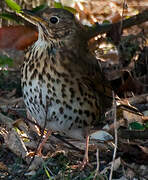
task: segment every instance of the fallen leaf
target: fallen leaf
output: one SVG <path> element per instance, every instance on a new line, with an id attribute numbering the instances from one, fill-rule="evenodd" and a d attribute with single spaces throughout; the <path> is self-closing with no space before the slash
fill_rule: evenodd
<path id="1" fill-rule="evenodd" d="M 38 37 L 38 33 L 37 30 L 31 27 L 24 26 L 20 25 L 16 26 L 14 26 L 4 27 L 0 28 L 0 49 L 12 49 L 23 50 L 36 41 Z"/>

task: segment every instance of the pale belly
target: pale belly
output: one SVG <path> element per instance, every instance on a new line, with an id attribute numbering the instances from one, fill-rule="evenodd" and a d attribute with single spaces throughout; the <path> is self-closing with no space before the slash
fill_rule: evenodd
<path id="1" fill-rule="evenodd" d="M 69 81 L 65 87 L 65 84 L 58 82 L 51 83 L 50 85 L 43 82 L 39 82 L 39 80 L 32 80 L 32 84 L 23 87 L 24 97 L 24 101 L 27 108 L 30 114 L 37 122 L 42 128 L 46 126 L 46 128 L 55 132 L 58 132 L 72 138 L 78 139 L 82 139 L 86 137 L 86 132 L 91 126 L 92 122 L 96 120 L 96 116 L 98 115 L 99 111 L 98 107 L 96 105 L 96 100 L 93 94 L 87 92 L 88 90 L 84 88 L 82 93 L 78 86 L 76 82 L 71 83 L 71 86 Z"/>

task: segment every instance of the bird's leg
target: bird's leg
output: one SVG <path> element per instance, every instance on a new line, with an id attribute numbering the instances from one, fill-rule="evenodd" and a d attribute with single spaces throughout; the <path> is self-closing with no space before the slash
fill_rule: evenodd
<path id="1" fill-rule="evenodd" d="M 87 165 L 89 160 L 88 155 L 88 149 L 89 141 L 89 137 L 87 134 L 86 139 L 86 145 L 85 152 L 83 160 L 80 164 L 76 165 L 72 165 L 71 168 L 74 169 L 79 168 L 81 170 Z"/>
<path id="2" fill-rule="evenodd" d="M 85 164 L 86 166 L 89 160 L 88 156 L 88 152 L 89 140 L 89 136 L 87 134 L 86 139 L 86 143 L 85 147 L 86 145 L 84 157 L 82 162 L 81 164 L 82 168 L 81 166 L 82 170 L 85 166 Z"/>
<path id="3" fill-rule="evenodd" d="M 39 145 L 39 146 L 37 150 L 37 155 L 42 156 L 42 150 L 44 145 L 48 139 L 48 138 L 51 134 L 52 132 L 49 130 L 48 130 L 45 136 L 45 137 Z"/>

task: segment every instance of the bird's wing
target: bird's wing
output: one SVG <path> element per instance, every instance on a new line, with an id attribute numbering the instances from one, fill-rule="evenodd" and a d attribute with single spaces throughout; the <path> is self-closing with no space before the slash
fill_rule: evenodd
<path id="1" fill-rule="evenodd" d="M 82 86 L 82 88 L 87 88 L 94 93 L 94 94 L 99 101 L 101 101 L 99 104 L 103 105 L 105 107 L 110 107 L 112 104 L 112 89 L 109 82 L 106 80 L 101 70 L 101 68 L 99 62 L 91 53 L 87 52 L 88 51 L 83 52 L 83 50 L 77 51 L 73 50 L 70 52 L 66 50 L 64 50 L 62 54 L 64 57 L 65 55 L 64 59 L 67 59 L 66 64 L 63 66 L 67 66 L 66 69 L 68 68 L 70 72 L 75 72 L 73 73 L 79 74 L 80 80 L 80 82 Z M 79 52 L 81 53 L 76 53 Z M 63 63 L 64 65 L 64 60 Z"/>

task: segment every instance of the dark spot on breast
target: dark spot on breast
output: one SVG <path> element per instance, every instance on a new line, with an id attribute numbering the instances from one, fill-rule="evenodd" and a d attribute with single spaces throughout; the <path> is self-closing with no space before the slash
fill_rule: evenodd
<path id="1" fill-rule="evenodd" d="M 56 97 L 56 93 L 54 91 L 53 96 Z"/>
<path id="2" fill-rule="evenodd" d="M 73 100 L 71 98 L 70 101 L 71 105 L 73 102 Z"/>
<path id="3" fill-rule="evenodd" d="M 52 113 L 52 116 L 56 114 L 54 110 Z"/>
<path id="4" fill-rule="evenodd" d="M 73 112 L 76 113 L 77 113 L 77 109 L 74 109 Z"/>
<path id="5" fill-rule="evenodd" d="M 78 128 L 82 128 L 83 127 L 79 125 Z"/>
<path id="6" fill-rule="evenodd" d="M 42 75 L 40 73 L 39 76 L 38 76 L 40 81 L 44 80 L 43 79 Z"/>
<path id="7" fill-rule="evenodd" d="M 80 101 L 80 97 L 77 97 L 77 101 Z"/>
<path id="8" fill-rule="evenodd" d="M 39 95 L 39 99 L 42 99 L 42 91 L 40 91 Z"/>
<path id="9" fill-rule="evenodd" d="M 29 85 L 32 86 L 32 81 L 29 81 Z"/>
<path id="10" fill-rule="evenodd" d="M 75 92 L 73 88 L 69 88 L 69 90 L 71 94 L 71 98 L 74 98 L 75 94 Z"/>
<path id="11" fill-rule="evenodd" d="M 26 103 L 29 108 L 29 102 L 27 101 Z"/>
<path id="12" fill-rule="evenodd" d="M 34 92 L 37 92 L 37 88 L 38 87 L 34 88 Z"/>
<path id="13" fill-rule="evenodd" d="M 31 103 L 33 102 L 33 98 L 31 97 L 29 100 L 30 104 Z"/>
<path id="14" fill-rule="evenodd" d="M 27 86 L 27 85 L 26 81 L 24 81 L 22 86 L 25 87 L 23 86 Z"/>
<path id="15" fill-rule="evenodd" d="M 24 69 L 25 73 L 25 79 L 27 79 L 27 67 L 25 65 Z"/>
<path id="16" fill-rule="evenodd" d="M 50 99 L 51 102 L 55 100 L 54 99 L 52 96 Z"/>
<path id="17" fill-rule="evenodd" d="M 58 99 L 56 99 L 56 103 L 58 104 L 62 102 Z"/>
<path id="18" fill-rule="evenodd" d="M 78 112 L 80 116 L 81 114 L 82 116 L 82 112 L 83 113 L 81 109 L 80 108 Z"/>
<path id="19" fill-rule="evenodd" d="M 45 63 L 44 66 L 42 70 L 42 75 L 45 75 L 46 73 L 45 69 L 46 69 Z"/>
<path id="20" fill-rule="evenodd" d="M 84 111 L 84 112 L 88 118 L 90 116 L 90 112 L 87 110 Z"/>
<path id="21" fill-rule="evenodd" d="M 34 63 L 32 63 L 31 65 L 30 63 L 29 69 L 30 73 L 34 68 Z"/>
<path id="22" fill-rule="evenodd" d="M 82 97 L 84 95 L 82 85 L 81 83 L 78 83 L 78 87 L 81 95 Z"/>
<path id="23" fill-rule="evenodd" d="M 65 120 L 67 117 L 67 115 L 65 113 L 64 116 Z"/>
<path id="24" fill-rule="evenodd" d="M 70 109 L 71 111 L 72 107 L 70 105 L 66 104 L 66 108 Z"/>
<path id="25" fill-rule="evenodd" d="M 62 93 L 62 98 L 66 98 L 66 94 L 64 93 Z"/>
<path id="26" fill-rule="evenodd" d="M 78 123 L 79 119 L 78 115 L 75 120 L 75 123 Z"/>
<path id="27" fill-rule="evenodd" d="M 49 81 L 51 80 L 51 77 L 49 73 L 46 74 L 46 75 Z"/>
<path id="28" fill-rule="evenodd" d="M 87 103 L 91 106 L 93 106 L 93 103 L 91 101 L 87 100 Z"/>
<path id="29" fill-rule="evenodd" d="M 51 86 L 48 82 L 47 87 L 48 88 L 52 87 Z"/>
<path id="30" fill-rule="evenodd" d="M 44 52 L 42 51 L 39 58 L 42 59 Z M 46 64 L 46 66 L 47 66 L 47 65 Z"/>
<path id="31" fill-rule="evenodd" d="M 73 123 L 71 123 L 70 127 L 68 128 L 70 131 L 73 125 Z"/>
<path id="32" fill-rule="evenodd" d="M 68 116 L 70 117 L 67 119 L 72 120 L 72 116 Z"/>
<path id="33" fill-rule="evenodd" d="M 31 94 L 32 93 L 32 89 L 30 89 Z"/>
<path id="34" fill-rule="evenodd" d="M 67 84 L 69 81 L 69 79 L 68 78 L 64 78 L 64 80 Z"/>
<path id="35" fill-rule="evenodd" d="M 23 94 L 23 98 L 26 99 L 26 94 Z"/>
<path id="36" fill-rule="evenodd" d="M 64 88 L 67 86 L 64 84 L 61 85 L 63 89 Z"/>
<path id="37" fill-rule="evenodd" d="M 96 120 L 96 117 L 94 112 L 91 113 L 91 114 L 93 121 Z"/>
<path id="38" fill-rule="evenodd" d="M 49 88 L 47 92 L 49 93 L 47 94 L 49 94 L 53 93 L 52 92 Z"/>
<path id="39" fill-rule="evenodd" d="M 60 121 L 60 124 L 64 123 L 62 122 L 64 121 Z"/>
<path id="40" fill-rule="evenodd" d="M 88 124 L 84 119 L 83 123 L 86 128 L 88 125 Z"/>
<path id="41" fill-rule="evenodd" d="M 55 81 L 55 79 L 53 78 L 51 78 L 52 83 L 56 82 Z"/>
<path id="42" fill-rule="evenodd" d="M 40 67 L 40 63 L 39 60 L 36 64 L 36 67 L 39 68 Z"/>
<path id="43" fill-rule="evenodd" d="M 62 77 L 65 77 L 66 79 L 65 80 L 69 81 L 66 77 L 69 77 L 69 75 L 63 72 L 61 73 L 60 73 Z"/>
<path id="44" fill-rule="evenodd" d="M 75 83 L 72 81 L 70 81 L 70 85 L 73 85 Z"/>
<path id="45" fill-rule="evenodd" d="M 43 102 L 41 98 L 40 100 L 40 104 L 43 105 Z"/>
<path id="46" fill-rule="evenodd" d="M 63 107 L 61 107 L 60 106 L 59 111 L 62 115 L 64 112 L 64 111 Z"/>
<path id="47" fill-rule="evenodd" d="M 84 99 L 84 101 L 87 101 L 88 100 L 85 96 Z"/>
<path id="48" fill-rule="evenodd" d="M 55 91 L 55 87 L 53 86 L 52 85 L 52 90 Z"/>
<path id="49" fill-rule="evenodd" d="M 35 69 L 32 74 L 30 78 L 31 80 L 35 78 L 36 78 L 36 77 L 38 73 L 37 69 Z"/>
<path id="50" fill-rule="evenodd" d="M 56 79 L 57 84 L 59 84 L 61 82 L 60 79 Z"/>
<path id="51" fill-rule="evenodd" d="M 66 85 L 64 84 L 61 85 L 61 90 L 62 94 L 64 94 Z"/>
<path id="52" fill-rule="evenodd" d="M 66 105 L 66 101 L 63 101 L 63 105 Z"/>
<path id="53" fill-rule="evenodd" d="M 51 58 L 50 58 L 53 64 L 56 64 L 56 61 L 54 57 L 52 55 Z"/>

